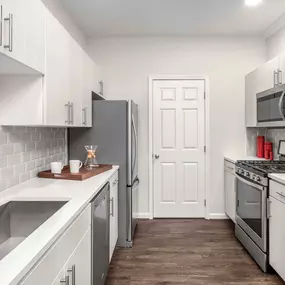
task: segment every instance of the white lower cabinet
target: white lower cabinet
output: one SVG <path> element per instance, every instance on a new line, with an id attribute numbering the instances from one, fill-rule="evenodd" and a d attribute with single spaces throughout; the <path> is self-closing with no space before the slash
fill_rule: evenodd
<path id="1" fill-rule="evenodd" d="M 91 227 L 89 227 L 88 231 L 87 231 L 68 261 L 65 270 L 66 277 L 67 275 L 69 279 L 69 285 L 78 285 L 83 284 L 90 285 L 91 283 L 91 231 Z"/>
<path id="2" fill-rule="evenodd" d="M 118 176 L 118 172 L 116 172 L 110 180 L 110 237 L 109 242 L 110 254 L 109 258 L 111 262 L 111 260 L 117 243 L 118 237 L 118 181 L 119 183 Z"/>
<path id="3" fill-rule="evenodd" d="M 285 281 L 285 248 L 284 244 L 285 238 L 285 229 L 284 225 L 285 211 L 285 186 L 272 181 L 270 182 L 269 215 L 269 262 L 275 271 L 279 274 L 281 278 Z"/>
<path id="4" fill-rule="evenodd" d="M 224 183 L 225 203 L 225 211 L 228 217 L 234 222 L 235 222 L 236 202 L 236 182 L 235 171 L 235 167 L 234 163 L 228 162 L 230 161 L 225 160 L 224 169 Z"/>
<path id="5" fill-rule="evenodd" d="M 32 269 L 20 284 L 23 285 L 33 285 L 38 284 L 45 285 L 56 284 L 57 280 L 61 280 L 68 274 L 72 280 L 72 272 L 68 272 L 68 269 L 71 269 L 74 264 L 78 280 L 77 284 L 91 285 L 91 234 L 91 208 L 90 204 L 63 234 L 41 259 Z M 75 283 L 69 283 L 69 285 L 73 285 Z"/>

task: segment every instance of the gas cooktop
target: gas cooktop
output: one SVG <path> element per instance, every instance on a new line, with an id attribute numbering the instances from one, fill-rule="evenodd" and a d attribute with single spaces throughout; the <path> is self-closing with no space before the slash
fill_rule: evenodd
<path id="1" fill-rule="evenodd" d="M 241 161 L 237 161 L 237 163 L 239 166 L 248 170 L 261 172 L 265 174 L 274 173 L 285 173 L 285 161 L 281 161 L 275 160 L 276 161 L 256 160 L 257 161 L 251 160 L 245 160 Z"/>

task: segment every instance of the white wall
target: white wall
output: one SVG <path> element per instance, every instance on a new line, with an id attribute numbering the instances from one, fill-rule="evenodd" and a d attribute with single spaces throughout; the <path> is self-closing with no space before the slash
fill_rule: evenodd
<path id="1" fill-rule="evenodd" d="M 229 152 L 244 155 L 245 149 L 244 79 L 246 74 L 264 62 L 266 58 L 265 42 L 260 39 L 226 38 L 103 38 L 90 41 L 87 51 L 102 68 L 102 74 L 105 85 L 105 91 L 109 99 L 132 99 L 139 104 L 140 119 L 139 126 L 139 173 L 141 182 L 139 213 L 148 213 L 148 84 L 148 75 L 175 74 L 208 75 L 210 79 L 210 164 L 211 170 L 208 174 L 210 178 L 211 194 L 210 201 L 210 212 L 216 214 L 224 214 L 223 173 L 223 159 L 224 153 Z"/>
<path id="2" fill-rule="evenodd" d="M 284 27 L 280 29 L 274 34 L 266 40 L 267 50 L 267 59 L 269 60 L 277 56 L 278 54 L 283 53 L 285 52 L 285 25 Z"/>
<path id="3" fill-rule="evenodd" d="M 49 10 L 54 16 L 65 28 L 73 37 L 84 50 L 86 46 L 86 39 L 83 33 L 82 32 L 75 23 L 71 16 L 66 11 L 63 7 L 59 0 L 42 0 L 42 1 Z"/>

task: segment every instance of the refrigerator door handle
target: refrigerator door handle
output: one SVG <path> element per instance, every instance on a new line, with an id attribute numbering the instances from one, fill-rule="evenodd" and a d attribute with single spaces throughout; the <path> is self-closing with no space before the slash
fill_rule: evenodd
<path id="1" fill-rule="evenodd" d="M 136 129 L 134 116 L 132 114 L 132 127 L 134 131 L 135 139 L 135 154 L 134 154 L 135 156 L 134 161 L 132 167 L 132 178 L 133 180 L 133 175 L 135 167 L 137 162 L 137 158 L 138 144 L 138 138 L 137 131 Z"/>

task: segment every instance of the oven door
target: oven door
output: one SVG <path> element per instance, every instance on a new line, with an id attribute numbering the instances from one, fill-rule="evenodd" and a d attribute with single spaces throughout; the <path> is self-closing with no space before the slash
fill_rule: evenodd
<path id="1" fill-rule="evenodd" d="M 267 252 L 267 187 L 262 186 L 253 182 L 247 180 L 237 174 L 236 175 L 237 179 L 236 208 L 236 222 L 259 247 L 263 252 Z"/>

